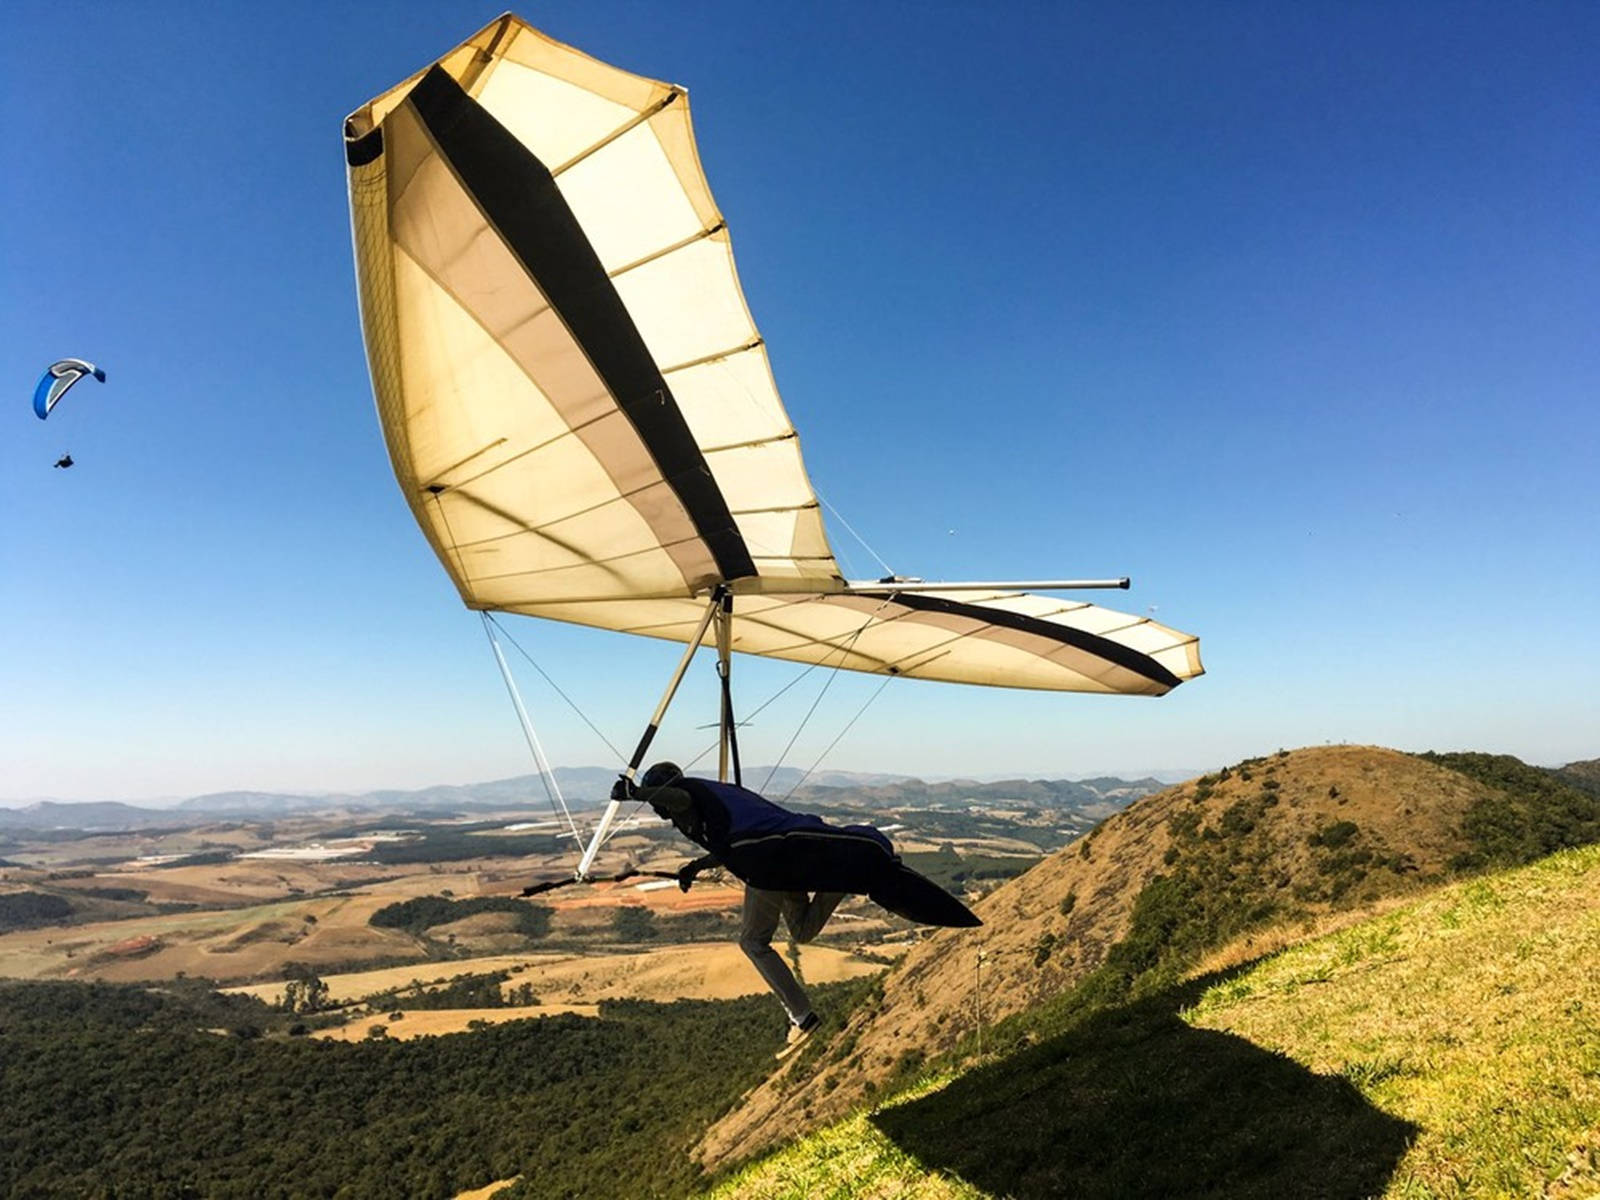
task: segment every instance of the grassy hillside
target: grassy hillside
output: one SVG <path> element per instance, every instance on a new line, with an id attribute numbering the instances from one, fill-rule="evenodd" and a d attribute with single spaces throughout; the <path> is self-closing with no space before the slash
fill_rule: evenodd
<path id="1" fill-rule="evenodd" d="M 1590 795 L 1600 796 L 1600 758 L 1567 763 L 1562 767 L 1554 769 L 1550 772 L 1561 781 Z"/>
<path id="2" fill-rule="evenodd" d="M 917 948 L 886 977 L 879 996 L 777 1074 L 708 1131 L 697 1152 L 708 1166 L 724 1167 L 799 1129 L 811 1128 L 904 1081 L 928 1062 L 958 1061 L 977 1050 L 981 1036 L 1005 1038 L 1050 1012 L 1059 1021 L 1076 1021 L 1087 1011 L 1167 990 L 1217 947 L 1236 941 L 1244 957 L 1300 937 L 1338 914 L 1414 893 L 1463 871 L 1524 861 L 1562 846 L 1600 840 L 1600 803 L 1511 758 L 1473 754 L 1418 756 L 1372 747 L 1339 746 L 1287 751 L 1248 760 L 1141 800 L 979 903 L 984 929 L 941 932 Z"/>
<path id="3" fill-rule="evenodd" d="M 966 1072 L 923 1081 L 878 1107 L 828 1127 L 728 1179 L 713 1195 L 722 1200 L 789 1197 L 1192 1196 L 1239 1197 L 1432 1197 L 1538 1195 L 1564 1200 L 1600 1195 L 1600 938 L 1600 847 L 1585 847 L 1507 872 L 1443 886 L 1399 908 L 1243 967 L 1172 985 L 1112 1006 L 1060 1004 L 1015 1022 L 1008 1049 Z"/>
<path id="4" fill-rule="evenodd" d="M 1468 848 L 1460 829 L 1467 812 L 1498 794 L 1490 785 L 1413 756 L 1371 747 L 1321 747 L 1254 759 L 1142 799 L 977 904 L 983 929 L 940 932 L 915 949 L 888 976 L 879 1002 L 857 1012 L 838 1033 L 773 1078 L 709 1131 L 699 1150 L 705 1162 L 716 1167 L 756 1151 L 795 1126 L 836 1116 L 926 1062 L 973 1045 L 979 1027 L 1050 1002 L 1095 975 L 1115 990 L 1169 983 L 1196 951 L 1271 923 L 1304 919 L 1414 889 L 1446 874 L 1450 860 Z"/>

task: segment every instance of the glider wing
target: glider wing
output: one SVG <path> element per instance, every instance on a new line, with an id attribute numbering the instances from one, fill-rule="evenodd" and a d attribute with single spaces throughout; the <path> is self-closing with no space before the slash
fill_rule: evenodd
<path id="1" fill-rule="evenodd" d="M 1196 639 L 1152 622 L 1090 605 L 1016 593 L 964 596 L 852 589 L 842 578 L 761 338 L 743 299 L 727 228 L 699 163 L 684 90 L 600 63 L 507 14 L 429 67 L 350 115 L 345 131 L 358 287 L 375 398 L 396 477 L 422 530 L 469 608 L 532 615 L 684 642 L 697 637 L 709 592 L 723 586 L 737 597 L 734 650 L 876 673 L 1013 687 L 1158 695 L 1201 671 Z"/>
<path id="2" fill-rule="evenodd" d="M 90 376 L 101 382 L 105 382 L 106 376 L 103 370 L 83 360 L 70 358 L 58 361 L 47 368 L 36 385 L 33 400 L 34 411 L 40 420 L 46 419 L 60 399 L 82 378 Z"/>

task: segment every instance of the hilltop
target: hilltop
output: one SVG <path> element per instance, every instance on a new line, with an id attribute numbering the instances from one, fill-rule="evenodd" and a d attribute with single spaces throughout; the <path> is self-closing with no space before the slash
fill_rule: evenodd
<path id="1" fill-rule="evenodd" d="M 1561 781 L 1591 795 L 1600 796 L 1600 758 L 1569 763 L 1553 770 L 1553 774 Z"/>
<path id="2" fill-rule="evenodd" d="M 1103 1000 L 1171 987 L 1200 954 L 1237 938 L 1243 954 L 1283 943 L 1326 916 L 1437 884 L 1454 871 L 1490 863 L 1525 861 L 1536 853 L 1600 838 L 1600 807 L 1514 759 L 1444 755 L 1440 762 L 1377 747 L 1338 746 L 1307 749 L 1254 759 L 1143 798 L 981 901 L 975 909 L 986 925 L 974 931 L 941 931 L 914 949 L 883 979 L 880 993 L 826 1042 L 765 1082 L 706 1134 L 698 1152 L 713 1169 L 771 1144 L 777 1135 L 841 1115 L 933 1058 L 971 1047 L 981 1031 L 1088 986 Z M 1546 808 L 1516 804 L 1505 790 L 1508 781 L 1533 796 L 1553 788 L 1559 819 L 1549 828 L 1537 818 Z"/>

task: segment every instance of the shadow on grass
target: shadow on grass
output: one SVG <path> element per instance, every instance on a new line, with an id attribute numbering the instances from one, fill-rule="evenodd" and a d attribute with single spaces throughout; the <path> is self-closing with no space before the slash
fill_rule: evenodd
<path id="1" fill-rule="evenodd" d="M 1163 1197 L 1358 1198 L 1381 1193 L 1417 1127 L 1373 1108 L 1347 1080 L 1313 1074 L 1287 1058 L 1228 1034 L 1193 1028 L 1176 1015 L 1221 976 L 1215 976 L 1091 1018 L 1068 1032 L 967 1073 L 939 1092 L 878 1112 L 872 1119 L 880 1130 L 929 1168 L 943 1170 L 991 1193 L 1026 1200 L 1043 1197 Z"/>

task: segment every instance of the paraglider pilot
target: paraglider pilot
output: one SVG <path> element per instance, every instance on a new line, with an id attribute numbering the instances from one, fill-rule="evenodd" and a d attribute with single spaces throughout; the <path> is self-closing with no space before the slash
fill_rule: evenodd
<path id="1" fill-rule="evenodd" d="M 684 776 L 678 765 L 662 761 L 647 769 L 637 789 L 621 780 L 618 788 L 645 802 L 708 853 L 684 865 L 678 873 L 679 887 L 687 891 L 700 871 L 723 866 L 746 884 L 739 945 L 783 1006 L 791 1023 L 783 1058 L 817 1027 L 819 1020 L 806 993 L 771 942 L 781 918 L 795 943 L 812 942 L 848 891 L 867 891 L 866 876 L 879 865 L 866 861 L 865 855 L 884 864 L 895 861 L 892 845 L 884 835 L 870 826 L 833 827 L 814 816 L 793 813 L 740 786 Z"/>

